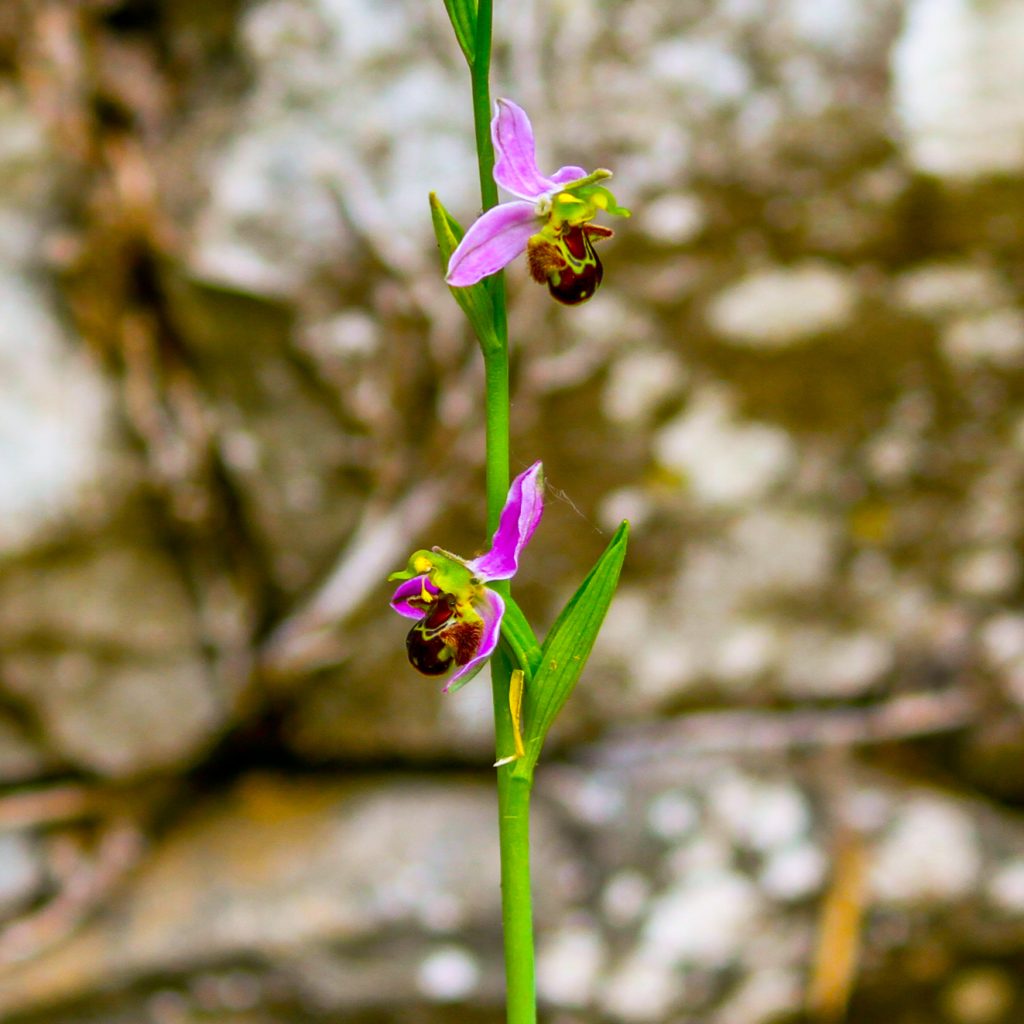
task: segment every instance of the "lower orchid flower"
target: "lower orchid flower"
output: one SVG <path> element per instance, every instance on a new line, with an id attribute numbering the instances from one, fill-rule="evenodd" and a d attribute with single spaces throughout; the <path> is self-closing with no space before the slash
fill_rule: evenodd
<path id="1" fill-rule="evenodd" d="M 506 603 L 487 583 L 512 578 L 517 571 L 519 555 L 536 530 L 543 511 L 543 479 L 541 462 L 536 462 L 513 480 L 489 550 L 478 557 L 468 560 L 439 548 L 417 551 L 411 556 L 406 569 L 389 575 L 388 580 L 402 580 L 390 602 L 395 612 L 417 621 L 408 634 L 406 644 L 410 664 L 426 676 L 441 676 L 455 669 L 443 691 L 452 692 L 471 680 L 497 646 Z"/>
<path id="2" fill-rule="evenodd" d="M 446 279 L 452 287 L 467 287 L 500 270 L 526 251 L 529 271 L 536 282 L 547 283 L 551 296 L 570 306 L 590 299 L 602 281 L 603 269 L 592 243 L 612 235 L 612 229 L 591 223 L 600 211 L 629 217 L 629 211 L 619 206 L 611 192 L 597 182 L 611 177 L 611 172 L 601 168 L 589 174 L 581 166 L 564 166 L 549 177 L 538 171 L 532 127 L 526 113 L 510 100 L 499 98 L 491 129 L 496 156 L 493 174 L 496 183 L 518 198 L 487 210 L 469 229 L 451 256 Z"/>

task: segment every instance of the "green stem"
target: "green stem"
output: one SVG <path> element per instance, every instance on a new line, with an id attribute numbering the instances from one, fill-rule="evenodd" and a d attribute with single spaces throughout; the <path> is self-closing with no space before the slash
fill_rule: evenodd
<path id="1" fill-rule="evenodd" d="M 528 781 L 511 777 L 511 765 L 498 770 L 501 860 L 501 877 L 506 973 L 506 1015 L 508 1024 L 536 1024 L 536 1014 L 529 850 L 529 808 L 531 785 Z"/>
<path id="2" fill-rule="evenodd" d="M 529 781 L 511 776 L 514 763 L 497 770 L 502 917 L 506 979 L 506 1024 L 536 1024 L 533 935 L 529 849 L 529 807 L 531 785 Z M 512 665 L 505 650 L 501 648 L 491 660 L 497 751 L 502 757 L 512 752 L 514 743 L 508 706 L 508 689 Z"/>
<path id="3" fill-rule="evenodd" d="M 502 344 L 484 352 L 485 386 L 486 391 L 485 410 L 486 479 L 488 532 L 492 534 L 496 530 L 509 487 L 510 402 L 507 345 Z"/>
<path id="4" fill-rule="evenodd" d="M 503 933 L 505 949 L 507 1024 L 536 1024 L 536 1009 L 529 848 L 529 815 L 530 783 L 511 776 L 511 765 L 497 771 Z M 487 280 L 494 312 L 494 341 L 481 338 L 485 367 L 486 405 L 486 482 L 488 533 L 496 530 L 509 486 L 510 438 L 509 430 L 510 410 L 507 319 L 504 277 L 501 272 Z M 490 209 L 498 203 L 497 187 L 493 179 L 494 154 L 490 134 L 491 106 L 489 82 L 492 29 L 492 0 L 479 0 L 473 61 L 471 71 L 474 122 L 483 210 Z M 512 663 L 503 646 L 491 660 L 496 748 L 499 758 L 511 753 L 514 743 L 508 700 Z M 508 583 L 494 583 L 494 590 L 508 597 Z"/>
<path id="5" fill-rule="evenodd" d="M 494 313 L 494 329 L 497 345 L 481 339 L 485 363 L 486 409 L 486 462 L 488 533 L 496 529 L 509 485 L 509 414 L 510 408 L 508 366 L 507 319 L 504 274 L 499 272 L 487 280 Z M 480 0 L 478 5 L 474 60 L 471 69 L 473 112 L 482 204 L 484 211 L 498 204 L 497 186 L 493 178 L 494 154 L 490 133 L 491 107 L 489 80 L 491 46 L 492 0 Z"/>
<path id="6" fill-rule="evenodd" d="M 479 0 L 478 4 L 475 43 L 474 50 L 475 54 L 471 69 L 472 91 L 475 137 L 478 160 L 482 201 L 485 210 L 498 204 L 497 186 L 493 178 L 494 155 L 490 133 L 491 108 L 489 80 L 492 38 L 492 0 Z"/>

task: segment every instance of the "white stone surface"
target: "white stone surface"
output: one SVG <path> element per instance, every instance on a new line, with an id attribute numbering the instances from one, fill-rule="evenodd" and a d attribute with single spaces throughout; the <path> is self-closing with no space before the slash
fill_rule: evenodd
<path id="1" fill-rule="evenodd" d="M 688 884 L 688 879 L 722 875 L 729 872 L 734 856 L 734 848 L 723 834 L 707 830 L 691 838 L 688 838 L 676 846 L 669 856 L 667 863 L 673 877 L 679 880 L 681 884 Z"/>
<path id="2" fill-rule="evenodd" d="M 48 149 L 43 126 L 24 98 L 10 88 L 0 87 L 0 358 L 0 555 L 24 550 L 79 513 L 88 494 L 98 492 L 107 449 L 110 418 L 108 386 L 79 341 L 68 336 L 52 291 L 46 288 L 36 272 L 43 235 L 55 205 L 52 193 L 55 161 Z"/>
<path id="3" fill-rule="evenodd" d="M 800 972 L 769 967 L 752 972 L 740 986 L 737 992 L 729 998 L 713 1019 L 714 1024 L 766 1024 L 790 1013 L 800 1006 L 805 985 Z"/>
<path id="4" fill-rule="evenodd" d="M 867 5 L 860 0 L 830 0 L 826 4 L 816 0 L 785 0 L 780 4 L 782 20 L 789 30 L 798 39 L 817 47 L 844 52 L 861 37 L 867 18 L 865 9 Z M 775 10 L 773 5 L 770 9 L 773 15 Z"/>
<path id="5" fill-rule="evenodd" d="M 941 992 L 941 1004 L 944 1017 L 959 1024 L 997 1024 L 1008 1019 L 1008 1015 L 1016 999 L 1016 977 L 1008 971 L 996 966 L 977 966 L 959 970 Z"/>
<path id="6" fill-rule="evenodd" d="M 709 304 L 707 314 L 711 327 L 731 343 L 757 348 L 782 347 L 826 331 L 840 328 L 850 320 L 856 298 L 856 290 L 847 276 L 837 269 L 821 263 L 810 263 L 795 267 L 781 267 L 756 271 L 720 292 Z"/>
<path id="7" fill-rule="evenodd" d="M 759 920 L 762 904 L 756 887 L 743 875 L 726 870 L 694 874 L 656 899 L 643 930 L 643 945 L 649 956 L 661 962 L 675 965 L 686 964 L 710 968 L 724 968 L 734 960 Z"/>
<path id="8" fill-rule="evenodd" d="M 49 529 L 71 518 L 90 494 L 97 491 L 107 450 L 109 395 L 97 368 L 63 331 L 49 295 L 25 273 L 0 262 L 0 433 L 0 553 L 24 549 Z"/>
<path id="9" fill-rule="evenodd" d="M 764 424 L 738 422 L 734 416 L 731 403 L 725 393 L 716 389 L 707 389 L 697 395 L 683 413 L 668 423 L 655 437 L 654 447 L 659 462 L 682 475 L 695 501 L 706 506 L 735 506 L 744 505 L 762 496 L 791 471 L 795 461 L 794 442 L 784 430 Z"/>
<path id="10" fill-rule="evenodd" d="M 836 528 L 821 516 L 762 504 L 752 509 L 736 521 L 729 533 L 729 539 L 736 561 L 744 566 L 748 589 L 776 593 L 799 593 L 827 586 L 835 564 L 837 537 Z"/>
<path id="11" fill-rule="evenodd" d="M 926 447 L 916 438 L 893 430 L 876 435 L 866 442 L 865 456 L 867 465 L 873 477 L 884 484 L 891 486 L 903 484 L 907 481 L 926 451 Z"/>
<path id="12" fill-rule="evenodd" d="M 981 853 L 974 824 L 968 814 L 950 801 L 928 796 L 919 796 L 910 800 L 898 813 L 896 821 L 874 850 L 869 871 L 870 886 L 876 898 L 884 903 L 899 904 L 927 903 L 931 901 L 954 899 L 970 892 L 976 881 L 981 867 Z"/>
<path id="13" fill-rule="evenodd" d="M 726 38 L 702 38 L 692 35 L 665 39 L 655 43 L 648 56 L 648 73 L 657 80 L 681 91 L 716 105 L 730 103 L 739 99 L 750 89 L 752 82 L 750 70 Z"/>
<path id="14" fill-rule="evenodd" d="M 452 118 L 449 111 L 466 106 L 464 85 L 458 65 L 408 60 L 412 33 L 448 32 L 442 10 L 433 18 L 413 17 L 401 3 L 383 7 L 368 0 L 267 0 L 246 10 L 241 24 L 241 41 L 254 67 L 255 85 L 238 117 L 238 130 L 214 160 L 210 200 L 200 212 L 193 231 L 192 266 L 199 275 L 243 289 L 293 296 L 314 269 L 354 257 L 370 240 L 386 263 L 412 271 L 434 258 L 426 196 L 437 189 L 452 212 L 464 220 L 471 219 L 476 174 L 469 120 Z"/>
<path id="15" fill-rule="evenodd" d="M 494 737 L 493 730 L 493 702 L 491 694 L 490 661 L 473 680 L 477 685 L 463 689 L 459 700 L 442 701 L 438 711 L 438 724 L 445 732 L 457 737 L 461 748 L 478 750 L 481 757 L 493 756 Z"/>
<path id="16" fill-rule="evenodd" d="M 601 894 L 602 917 L 615 927 L 621 927 L 635 922 L 645 910 L 651 895 L 651 883 L 641 871 L 632 869 L 624 869 L 613 874 L 606 884 Z"/>
<path id="17" fill-rule="evenodd" d="M 625 795 L 620 785 L 607 778 L 600 776 L 588 776 L 579 780 L 569 793 L 569 811 L 579 822 L 592 826 L 608 825 L 622 815 L 625 809 Z"/>
<path id="18" fill-rule="evenodd" d="M 180 762 L 207 744 L 224 720 L 225 707 L 193 649 L 185 648 L 178 657 L 112 664 L 76 650 L 56 657 L 15 654 L 8 661 L 10 688 L 26 698 L 28 689 L 50 673 L 52 688 L 31 694 L 50 738 L 65 756 L 102 773 L 117 777 Z"/>
<path id="19" fill-rule="evenodd" d="M 765 609 L 767 602 L 791 594 L 809 594 L 827 583 L 836 558 L 837 534 L 826 520 L 769 499 L 748 513 L 735 515 L 714 542 L 687 545 L 670 594 L 657 602 L 636 589 L 619 592 L 598 643 L 601 654 L 621 662 L 630 677 L 629 695 L 641 706 L 655 706 L 709 680 L 739 690 L 783 662 L 789 666 L 795 640 L 800 656 L 811 641 L 825 643 L 826 649 L 818 654 L 813 669 L 816 681 L 820 660 L 829 661 L 822 681 L 831 687 L 863 686 L 865 677 L 887 665 L 887 652 L 878 650 L 877 639 L 860 636 L 834 638 L 773 617 Z M 843 657 L 841 663 L 832 664 L 833 654 Z"/>
<path id="20" fill-rule="evenodd" d="M 660 403 L 677 392 L 685 381 L 685 374 L 677 356 L 670 352 L 646 349 L 640 349 L 627 353 L 613 363 L 604 389 L 602 405 L 605 413 L 612 422 L 627 424 L 641 424 L 650 418 Z"/>
<path id="21" fill-rule="evenodd" d="M 646 704 L 656 704 L 662 700 L 670 698 L 687 689 L 701 674 L 702 665 L 689 640 L 668 622 L 661 621 L 649 627 L 641 645 L 633 641 L 634 650 L 632 670 L 632 693 Z"/>
<path id="22" fill-rule="evenodd" d="M 670 840 L 677 840 L 691 833 L 700 822 L 700 809 L 695 800 L 680 792 L 669 790 L 657 795 L 651 802 L 647 810 L 647 819 L 649 827 L 654 834 L 663 839 Z"/>
<path id="23" fill-rule="evenodd" d="M 943 352 L 954 366 L 966 368 L 986 364 L 1005 369 L 1019 368 L 1024 362 L 1024 314 L 1014 308 L 994 309 L 983 314 L 957 319 L 944 330 L 941 341 Z"/>
<path id="24" fill-rule="evenodd" d="M 994 905 L 1004 912 L 1016 915 L 1024 914 L 1024 857 L 1018 857 L 1000 866 L 988 881 L 987 886 L 988 897 Z"/>
<path id="25" fill-rule="evenodd" d="M 1019 58 L 1024 44 L 1024 6 L 1017 0 L 912 0 L 907 11 L 902 34 L 892 52 L 892 72 L 896 111 L 907 156 L 915 168 L 928 173 L 962 179 L 1016 171 L 1024 167 L 1024 62 Z"/>
<path id="26" fill-rule="evenodd" d="M 480 970 L 476 958 L 466 949 L 460 946 L 450 945 L 433 951 L 424 958 L 417 972 L 417 986 L 422 993 L 432 1000 L 445 1002 L 465 999 L 473 993 L 479 982 Z"/>
<path id="27" fill-rule="evenodd" d="M 758 883 L 767 895 L 776 900 L 791 901 L 806 899 L 820 890 L 828 870 L 828 860 L 820 848 L 810 842 L 804 841 L 777 849 L 767 858 L 758 877 Z"/>
<path id="28" fill-rule="evenodd" d="M 312 351 L 324 355 L 331 355 L 346 359 L 368 358 L 376 355 L 381 346 L 379 327 L 373 317 L 367 313 L 355 310 L 349 310 L 337 314 L 327 319 L 309 324 L 303 332 L 302 340 Z"/>
<path id="29" fill-rule="evenodd" d="M 733 626 L 725 634 L 715 649 L 711 663 L 711 673 L 726 686 L 740 689 L 751 683 L 773 665 L 778 655 L 782 641 L 779 629 L 764 623 L 744 622 Z"/>
<path id="30" fill-rule="evenodd" d="M 595 642 L 596 651 L 622 657 L 627 656 L 637 647 L 636 638 L 642 634 L 655 614 L 655 603 L 644 589 L 623 582 L 615 593 L 603 626 Z"/>
<path id="31" fill-rule="evenodd" d="M 1015 587 L 1021 575 L 1021 565 L 1019 555 L 1009 546 L 987 546 L 963 554 L 954 560 L 952 568 L 952 581 L 955 588 L 961 593 L 974 597 L 992 597 L 1004 594 Z"/>
<path id="32" fill-rule="evenodd" d="M 787 692 L 800 697 L 848 698 L 859 695 L 872 686 L 892 666 L 893 654 L 891 642 L 883 636 L 865 631 L 841 633 L 818 627 L 802 627 L 791 631 L 781 669 L 782 683 Z"/>
<path id="33" fill-rule="evenodd" d="M 710 807 L 717 818 L 725 824 L 738 844 L 762 852 L 789 845 L 805 836 L 810 826 L 810 811 L 805 797 L 796 787 L 778 783 L 767 783 L 736 773 L 726 777 L 712 787 L 708 797 Z"/>
<path id="34" fill-rule="evenodd" d="M 570 924 L 545 937 L 538 951 L 537 964 L 537 986 L 539 995 L 548 1002 L 567 1007 L 583 1007 L 591 1002 L 607 957 L 607 950 L 600 932 L 596 927 L 580 924 Z"/>
<path id="35" fill-rule="evenodd" d="M 667 245 L 683 245 L 693 239 L 704 227 L 706 217 L 700 200 L 694 195 L 672 192 L 658 197 L 647 203 L 639 211 L 638 222 L 645 232 L 657 242 Z"/>
<path id="36" fill-rule="evenodd" d="M 985 623 L 981 631 L 981 648 L 987 662 L 993 667 L 999 668 L 1018 663 L 1024 662 L 1024 614 L 1009 612 L 1005 612 L 995 616 Z"/>
<path id="37" fill-rule="evenodd" d="M 25 728 L 4 712 L 0 716 L 0 778 L 6 783 L 14 783 L 40 776 L 45 773 L 51 758 L 36 739 L 32 739 Z"/>
<path id="38" fill-rule="evenodd" d="M 664 962 L 641 951 L 632 955 L 615 967 L 603 985 L 600 1002 L 603 1010 L 613 1018 L 632 1024 L 662 1021 L 682 989 L 681 981 Z"/>
<path id="39" fill-rule="evenodd" d="M 895 281 L 895 295 L 897 303 L 909 311 L 933 317 L 941 317 L 951 314 L 987 312 L 993 306 L 1005 304 L 1008 299 L 1006 286 L 991 268 L 963 263 L 929 263 L 910 270 Z"/>
<path id="40" fill-rule="evenodd" d="M 601 499 L 597 512 L 600 526 L 610 533 L 614 532 L 623 520 L 628 521 L 634 531 L 642 528 L 656 510 L 655 504 L 648 492 L 641 487 L 624 487 L 609 492 Z"/>
<path id="41" fill-rule="evenodd" d="M 44 881 L 43 866 L 33 843 L 23 832 L 0 833 L 0 917 L 18 907 L 32 898 Z"/>

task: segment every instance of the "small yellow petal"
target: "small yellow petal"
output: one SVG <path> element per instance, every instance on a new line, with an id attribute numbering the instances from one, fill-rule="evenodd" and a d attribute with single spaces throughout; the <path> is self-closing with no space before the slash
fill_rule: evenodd
<path id="1" fill-rule="evenodd" d="M 524 688 L 524 671 L 516 669 L 511 675 L 509 693 L 509 705 L 512 721 L 515 752 L 511 755 L 501 758 L 494 763 L 494 767 L 499 767 L 513 762 L 525 756 L 525 748 L 522 737 L 522 726 L 521 719 Z"/>
<path id="2" fill-rule="evenodd" d="M 517 758 L 525 756 L 525 749 L 522 737 L 522 708 L 524 688 L 524 672 L 518 669 L 513 671 L 510 681 L 509 703 L 513 726 L 515 749 Z"/>

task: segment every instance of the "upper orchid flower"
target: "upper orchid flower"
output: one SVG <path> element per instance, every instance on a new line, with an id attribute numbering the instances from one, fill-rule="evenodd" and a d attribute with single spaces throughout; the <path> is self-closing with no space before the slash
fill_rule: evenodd
<path id="1" fill-rule="evenodd" d="M 579 304 L 592 296 L 601 282 L 603 270 L 592 243 L 612 235 L 611 229 L 591 223 L 600 211 L 627 217 L 630 211 L 618 206 L 612 193 L 597 182 L 611 177 L 611 171 L 599 169 L 589 174 L 578 166 L 564 166 L 549 177 L 541 174 L 536 163 L 534 135 L 526 113 L 510 100 L 499 98 L 491 129 L 496 155 L 494 182 L 518 198 L 487 210 L 469 229 L 451 256 L 446 279 L 449 286 L 467 287 L 496 272 L 526 251 L 530 274 L 539 283 L 547 283 L 552 296 L 565 304 Z"/>
<path id="2" fill-rule="evenodd" d="M 485 585 L 490 581 L 509 579 L 517 572 L 519 554 L 535 532 L 543 511 L 543 475 L 539 461 L 514 479 L 489 550 L 471 561 L 438 548 L 416 551 L 410 558 L 406 569 L 389 575 L 389 580 L 402 580 L 391 601 L 392 608 L 405 617 L 418 620 L 408 634 L 406 643 L 410 663 L 424 675 L 439 676 L 456 667 L 444 690 L 455 691 L 471 679 L 497 646 L 505 604 L 500 595 Z"/>

